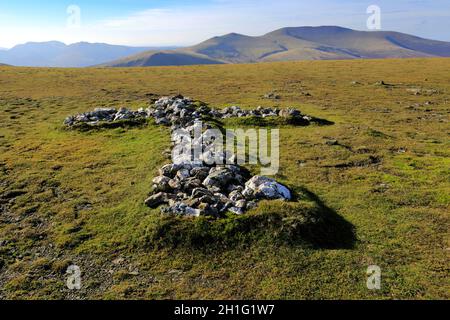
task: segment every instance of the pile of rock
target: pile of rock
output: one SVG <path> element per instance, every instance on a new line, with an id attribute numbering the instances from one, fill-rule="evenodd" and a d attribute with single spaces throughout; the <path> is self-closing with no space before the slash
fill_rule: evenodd
<path id="1" fill-rule="evenodd" d="M 257 201 L 265 199 L 275 199 L 290 200 L 292 196 L 288 188 L 267 177 L 259 176 L 250 177 L 249 172 L 240 166 L 234 165 L 208 166 L 204 164 L 191 162 L 179 165 L 169 164 L 162 167 L 159 171 L 160 175 L 153 180 L 153 193 L 145 202 L 148 207 L 155 208 L 164 205 L 162 212 L 166 214 L 197 217 L 202 216 L 208 216 L 219 217 L 227 211 L 240 215 L 257 206 Z"/>
<path id="2" fill-rule="evenodd" d="M 163 166 L 159 171 L 159 176 L 153 180 L 153 190 L 150 197 L 145 201 L 146 205 L 152 208 L 163 206 L 162 212 L 166 214 L 197 217 L 202 216 L 220 217 L 228 211 L 239 215 L 255 207 L 258 201 L 265 199 L 274 200 L 274 199 L 291 200 L 292 196 L 288 188 L 267 177 L 259 176 L 253 176 L 244 168 L 235 164 L 221 165 L 208 165 L 209 161 L 201 156 L 200 160 L 194 161 L 188 159 Z M 244 110 L 237 106 L 228 107 L 222 110 L 213 109 L 203 104 L 181 96 L 161 98 L 148 108 L 132 111 L 125 108 L 116 109 L 112 108 L 98 108 L 93 111 L 68 117 L 64 122 L 66 126 L 71 127 L 78 124 L 85 124 L 94 125 L 100 122 L 110 122 L 128 120 L 140 120 L 153 118 L 157 124 L 171 126 L 173 133 L 173 139 L 175 142 L 177 129 L 183 129 L 189 132 L 193 131 L 199 120 L 215 118 L 220 119 L 235 117 L 271 117 L 275 116 L 298 119 L 309 122 L 311 118 L 294 109 L 263 108 L 259 107 L 254 110 Z M 200 142 L 202 150 L 206 150 L 211 146 L 201 137 Z M 227 158 L 226 152 L 223 156 L 227 163 L 237 163 Z M 201 130 L 207 129 L 209 125 L 203 124 Z"/>
<path id="3" fill-rule="evenodd" d="M 211 108 L 205 105 L 196 103 L 190 99 L 179 96 L 174 97 L 165 97 L 155 102 L 154 106 L 147 109 L 147 113 L 151 116 L 155 118 L 156 122 L 160 124 L 173 125 L 177 126 L 182 125 L 183 127 L 192 125 L 195 121 L 207 117 L 221 119 L 240 117 L 287 117 L 298 118 L 304 120 L 309 121 L 313 118 L 304 115 L 298 110 L 291 108 L 283 109 L 267 107 L 259 107 L 253 110 L 245 110 L 238 106 L 233 106 L 222 109 L 222 110 Z"/>
<path id="4" fill-rule="evenodd" d="M 206 216 L 219 217 L 228 211 L 240 215 L 257 206 L 257 201 L 265 199 L 275 199 L 290 200 L 292 196 L 288 188 L 267 177 L 259 176 L 251 177 L 249 171 L 240 166 L 236 165 L 236 156 L 226 151 L 214 149 L 214 144 L 208 138 L 208 131 L 211 125 L 195 121 L 193 125 L 185 127 L 181 130 L 175 126 L 172 136 L 172 140 L 177 147 L 172 154 L 173 163 L 163 166 L 159 171 L 159 176 L 153 180 L 153 191 L 151 195 L 145 202 L 151 208 L 163 207 L 161 211 L 165 214 L 188 216 Z M 193 158 L 191 152 L 180 154 L 176 152 L 181 146 L 181 150 L 198 149 L 200 154 Z M 196 137 L 195 132 L 202 133 Z"/>
<path id="5" fill-rule="evenodd" d="M 126 108 L 114 109 L 116 108 L 96 108 L 94 111 L 82 113 L 74 116 L 70 116 L 64 120 L 64 124 L 68 126 L 72 126 L 77 124 L 84 123 L 94 125 L 100 122 L 111 122 L 125 120 L 143 119 L 148 117 L 147 112 L 143 109 L 136 111 L 132 111 Z"/>
<path id="6" fill-rule="evenodd" d="M 113 108 L 98 108 L 91 112 L 82 113 L 74 116 L 70 116 L 63 122 L 66 126 L 71 127 L 78 124 L 96 125 L 100 122 L 111 122 L 127 120 L 140 120 L 153 118 L 157 124 L 177 127 L 177 128 L 189 126 L 197 120 L 205 118 L 212 118 L 221 119 L 237 117 L 274 117 L 278 116 L 283 117 L 288 117 L 309 122 L 313 118 L 303 115 L 300 111 L 290 108 L 286 109 L 258 107 L 256 110 L 246 110 L 242 109 L 238 106 L 233 106 L 220 110 L 209 107 L 203 104 L 181 96 L 175 96 L 173 97 L 164 97 L 158 100 L 147 109 L 141 109 L 134 111 L 124 108 L 117 109 Z"/>
<path id="7" fill-rule="evenodd" d="M 240 117 L 250 117 L 248 116 L 262 117 L 279 116 L 280 110 L 277 108 L 273 108 L 267 107 L 269 108 L 258 107 L 257 109 L 253 110 L 242 110 L 240 107 L 236 106 L 231 106 L 220 111 L 220 114 L 222 118 Z"/>

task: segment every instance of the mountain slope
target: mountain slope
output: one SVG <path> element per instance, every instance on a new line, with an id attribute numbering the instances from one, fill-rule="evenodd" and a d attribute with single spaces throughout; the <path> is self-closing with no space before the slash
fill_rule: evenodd
<path id="1" fill-rule="evenodd" d="M 84 67 L 98 64 L 114 60 L 151 49 L 147 47 L 132 47 L 111 45 L 99 43 L 90 43 L 82 42 L 69 45 L 60 42 L 52 41 L 50 42 L 44 42 L 40 43 L 32 42 L 16 46 L 8 50 L 0 51 L 0 60 L 4 63 L 20 66 L 47 67 Z"/>
<path id="2" fill-rule="evenodd" d="M 396 32 L 387 32 L 383 31 L 377 32 L 371 32 L 359 31 L 338 27 L 301 27 L 299 28 L 284 28 L 265 35 L 265 37 L 270 37 L 277 38 L 283 36 L 310 41 L 320 45 L 316 48 L 322 51 L 322 45 L 340 48 L 360 58 L 391 58 L 414 57 L 439 56 L 450 56 L 450 43 L 424 39 Z"/>
<path id="3" fill-rule="evenodd" d="M 283 51 L 286 49 L 271 40 L 260 37 L 252 37 L 233 33 L 220 37 L 216 37 L 187 49 L 188 51 L 205 55 L 214 59 L 222 60 L 231 63 L 252 62 L 256 62 L 267 54 L 277 52 Z"/>
<path id="4" fill-rule="evenodd" d="M 174 50 L 170 51 L 156 51 L 146 52 L 143 54 L 138 54 L 125 59 L 121 59 L 108 64 L 100 65 L 98 66 L 109 66 L 113 65 L 116 67 L 133 67 L 156 66 L 170 66 L 193 65 L 222 64 L 222 61 L 216 60 L 204 55 L 192 52 L 186 52 L 179 50 Z"/>
<path id="5" fill-rule="evenodd" d="M 175 65 L 192 64 L 191 56 L 202 57 L 196 63 L 203 64 L 203 58 L 208 63 L 249 63 L 271 61 L 309 60 L 389 58 L 438 57 L 450 57 L 450 43 L 446 42 L 430 40 L 396 32 L 375 32 L 357 31 L 345 28 L 332 26 L 325 26 L 321 27 L 307 27 L 285 28 L 274 31 L 262 36 L 254 37 L 233 33 L 213 38 L 194 46 L 158 54 L 159 59 L 153 58 L 157 54 L 154 50 L 102 65 L 115 67 L 122 66 L 172 65 L 173 54 L 178 57 Z M 147 59 L 151 59 L 152 64 L 141 63 Z"/>

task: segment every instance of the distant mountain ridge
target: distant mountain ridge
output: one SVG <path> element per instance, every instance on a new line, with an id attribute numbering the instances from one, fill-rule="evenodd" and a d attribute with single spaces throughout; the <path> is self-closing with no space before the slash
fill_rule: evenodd
<path id="1" fill-rule="evenodd" d="M 158 66 L 204 64 L 247 63 L 278 61 L 309 60 L 328 60 L 355 59 L 438 57 L 450 57 L 450 42 L 445 42 L 425 39 L 397 32 L 383 31 L 360 31 L 334 26 L 323 26 L 321 27 L 292 27 L 284 28 L 256 37 L 233 33 L 209 39 L 195 46 L 168 51 L 148 51 L 117 60 L 101 65 L 107 67 Z"/>
<path id="2" fill-rule="evenodd" d="M 8 64 L 16 66 L 45 67 L 86 67 L 99 64 L 152 49 L 168 49 L 166 48 L 138 47 L 121 46 L 98 43 L 93 43 L 81 42 L 69 45 L 56 41 L 48 42 L 30 42 L 16 46 L 10 49 L 0 50 L 0 63 Z"/>

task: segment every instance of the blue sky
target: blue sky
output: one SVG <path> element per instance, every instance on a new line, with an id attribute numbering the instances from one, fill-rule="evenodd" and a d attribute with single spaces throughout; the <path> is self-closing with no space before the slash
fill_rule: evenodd
<path id="1" fill-rule="evenodd" d="M 58 40 L 67 43 L 82 41 L 132 45 L 189 45 L 197 43 L 213 36 L 234 32 L 252 35 L 260 35 L 278 28 L 289 26 L 320 25 L 337 25 L 366 31 L 366 22 L 369 15 L 365 12 L 368 6 L 377 5 L 381 8 L 382 30 L 393 30 L 439 40 L 450 41 L 450 0 L 444 0 L 305 0 L 182 0 L 73 0 L 69 1 L 53 0 L 44 1 L 20 0 L 0 0 L 0 47 L 8 47 L 29 41 L 41 41 Z M 80 8 L 80 24 L 74 26 L 72 16 L 66 10 L 72 4 Z M 73 24 L 68 25 L 68 18 Z"/>

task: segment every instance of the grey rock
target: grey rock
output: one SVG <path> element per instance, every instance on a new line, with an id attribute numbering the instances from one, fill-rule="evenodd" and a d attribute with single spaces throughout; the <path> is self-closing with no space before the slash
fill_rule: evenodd
<path id="1" fill-rule="evenodd" d="M 171 189 L 172 189 L 176 190 L 181 189 L 182 185 L 181 185 L 180 181 L 179 181 L 176 179 L 170 179 L 170 181 L 168 183 Z"/>
<path id="2" fill-rule="evenodd" d="M 168 184 L 171 180 L 171 179 L 165 176 L 161 176 L 154 178 L 153 181 L 152 181 L 155 187 L 155 190 L 165 192 L 170 190 L 171 188 L 172 187 Z"/>
<path id="3" fill-rule="evenodd" d="M 74 116 L 71 116 L 67 117 L 64 121 L 64 125 L 69 126 L 73 126 L 73 124 L 74 124 L 76 120 Z"/>
<path id="4" fill-rule="evenodd" d="M 243 208 L 239 208 L 234 206 L 232 208 L 231 206 L 228 210 L 233 213 L 237 215 L 241 215 L 245 213 L 244 212 Z"/>
<path id="5" fill-rule="evenodd" d="M 290 117 L 298 118 L 302 116 L 301 112 L 295 109 L 291 108 L 286 108 L 288 109 L 283 109 L 279 111 L 278 115 L 281 117 L 289 118 Z"/>
<path id="6" fill-rule="evenodd" d="M 244 194 L 248 194 L 253 192 L 256 198 L 271 199 L 280 199 L 291 200 L 292 196 L 288 188 L 278 183 L 274 180 L 270 178 L 261 176 L 255 176 L 246 183 L 246 190 L 244 190 Z"/>
<path id="7" fill-rule="evenodd" d="M 218 216 L 219 212 L 219 210 L 208 203 L 201 203 L 198 208 L 200 210 L 200 214 L 204 216 Z"/>
<path id="8" fill-rule="evenodd" d="M 199 200 L 201 203 L 214 204 L 218 202 L 218 199 L 213 196 L 204 195 L 206 196 L 202 196 Z"/>
<path id="9" fill-rule="evenodd" d="M 162 213 L 167 214 L 178 215 L 182 216 L 195 217 L 199 217 L 201 214 L 201 210 L 193 208 L 182 202 L 178 202 L 171 206 L 170 206 L 161 210 Z"/>
<path id="10" fill-rule="evenodd" d="M 221 187 L 229 183 L 234 178 L 232 172 L 225 168 L 221 169 L 219 169 L 214 171 L 208 175 L 208 177 L 204 180 L 203 184 L 208 187 L 211 186 Z"/>
<path id="11" fill-rule="evenodd" d="M 163 204 L 168 203 L 170 199 L 174 199 L 175 197 L 176 196 L 166 193 L 161 192 L 156 194 L 155 194 L 148 198 L 145 202 L 146 205 L 151 208 L 156 208 Z"/>
<path id="12" fill-rule="evenodd" d="M 202 186 L 202 182 L 198 179 L 194 178 L 189 178 L 182 182 L 182 185 L 183 189 L 189 193 L 193 190 Z"/>
<path id="13" fill-rule="evenodd" d="M 203 181 L 208 177 L 210 168 L 206 167 L 195 167 L 197 168 L 193 168 L 190 172 L 190 175 L 199 179 Z"/>
<path id="14" fill-rule="evenodd" d="M 156 124 L 161 125 L 167 126 L 170 125 L 170 121 L 167 118 L 163 117 L 161 118 L 157 118 L 155 121 Z"/>
<path id="15" fill-rule="evenodd" d="M 236 190 L 237 191 L 232 191 L 229 195 L 229 197 L 228 197 L 231 201 L 236 202 L 240 200 L 244 199 L 244 197 L 241 192 Z"/>
<path id="16" fill-rule="evenodd" d="M 249 201 L 248 203 L 247 201 L 247 205 L 246 209 L 249 210 L 255 209 L 258 205 L 259 204 L 255 201 Z"/>
<path id="17" fill-rule="evenodd" d="M 228 185 L 227 189 L 225 190 L 227 190 L 229 194 L 233 192 L 233 191 L 237 191 L 241 193 L 244 191 L 244 187 L 240 185 L 231 184 L 229 185 Z"/>
<path id="18" fill-rule="evenodd" d="M 330 139 L 326 141 L 326 144 L 330 146 L 334 146 L 339 145 L 339 142 L 337 140 L 333 139 Z"/>
<path id="19" fill-rule="evenodd" d="M 89 122 L 89 119 L 87 115 L 85 114 L 80 114 L 75 116 L 75 121 L 78 122 Z"/>
<path id="20" fill-rule="evenodd" d="M 113 121 L 126 120 L 130 119 L 134 117 L 133 113 L 129 110 L 123 107 L 119 109 L 115 116 Z"/>
<path id="21" fill-rule="evenodd" d="M 229 203 L 230 201 L 230 199 L 223 194 L 221 193 L 215 193 L 214 196 L 223 204 Z"/>
<path id="22" fill-rule="evenodd" d="M 264 95 L 265 100 L 266 99 L 272 99 L 276 100 L 281 99 L 281 96 L 274 93 L 275 92 L 271 92 Z"/>
<path id="23" fill-rule="evenodd" d="M 208 196 L 212 197 L 214 195 L 210 191 L 204 188 L 195 188 L 192 192 L 191 198 L 200 198 L 204 196 Z"/>
<path id="24" fill-rule="evenodd" d="M 170 177 L 170 178 L 174 178 L 180 168 L 180 166 L 179 165 L 171 164 L 166 164 L 168 165 L 164 165 L 159 171 L 160 175 Z"/>
<path id="25" fill-rule="evenodd" d="M 244 210 L 245 209 L 247 205 L 247 201 L 245 200 L 240 200 L 235 203 L 235 207 L 239 208 Z"/>
<path id="26" fill-rule="evenodd" d="M 182 169 L 177 172 L 176 177 L 181 181 L 183 181 L 189 178 L 190 177 L 190 173 L 188 169 Z"/>

